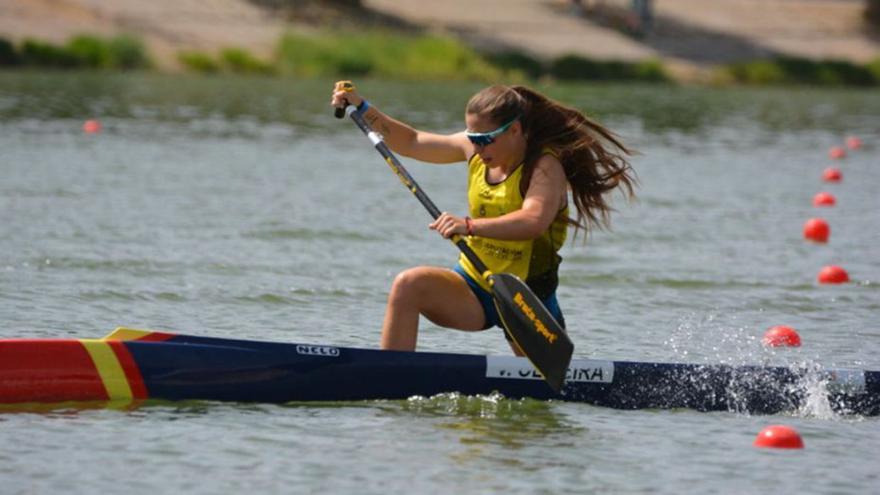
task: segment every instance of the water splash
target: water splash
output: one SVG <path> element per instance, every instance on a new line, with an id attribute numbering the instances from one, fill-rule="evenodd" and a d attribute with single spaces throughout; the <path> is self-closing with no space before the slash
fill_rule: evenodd
<path id="1" fill-rule="evenodd" d="M 561 444 L 567 442 L 572 431 L 580 429 L 558 411 L 557 405 L 551 402 L 529 399 L 508 399 L 498 392 L 487 395 L 468 396 L 457 393 L 443 393 L 431 397 L 415 396 L 401 403 L 399 411 L 411 415 L 415 413 L 441 419 L 440 427 L 457 434 L 461 443 L 472 445 L 498 445 L 510 449 L 519 449 L 539 439 L 543 442 L 557 442 Z"/>
<path id="2" fill-rule="evenodd" d="M 501 394 L 497 392 L 487 395 L 463 395 L 457 392 L 439 394 L 431 397 L 415 396 L 409 397 L 403 405 L 403 409 L 412 412 L 441 416 L 461 416 L 485 418 L 496 418 L 509 416 L 528 406 L 523 406 L 524 401 L 507 399 Z"/>
<path id="3" fill-rule="evenodd" d="M 754 334 L 753 330 L 745 326 L 736 326 L 736 317 L 728 315 L 723 317 L 713 313 L 702 315 L 692 313 L 683 317 L 672 334 L 664 341 L 664 346 L 670 349 L 675 359 L 690 361 L 698 360 L 705 364 L 717 364 L 742 365 L 766 361 L 766 356 L 758 338 Z"/>
<path id="4" fill-rule="evenodd" d="M 732 373 L 724 388 L 725 399 L 731 411 L 748 414 L 756 409 L 768 396 L 784 397 L 788 405 L 783 410 L 798 417 L 832 420 L 851 419 L 855 414 L 848 405 L 859 387 L 857 373 L 829 368 L 819 364 L 819 355 L 808 355 L 803 348 L 777 348 L 764 346 L 755 329 L 742 325 L 730 325 L 736 321 L 736 316 L 711 314 L 702 315 L 690 314 L 682 318 L 672 335 L 663 343 L 679 361 L 695 362 L 709 366 L 726 365 L 740 370 Z M 701 388 L 698 382 L 707 381 L 708 370 L 686 377 L 696 390 Z M 706 394 L 717 394 L 717 391 L 703 390 Z M 779 379 L 787 374 L 789 379 Z"/>

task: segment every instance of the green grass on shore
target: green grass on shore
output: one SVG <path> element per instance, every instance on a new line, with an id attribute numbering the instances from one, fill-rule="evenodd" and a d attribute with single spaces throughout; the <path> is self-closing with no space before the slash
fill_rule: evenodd
<path id="1" fill-rule="evenodd" d="M 125 70 L 150 68 L 152 64 L 143 44 L 139 39 L 129 36 L 118 36 L 106 39 L 88 35 L 81 35 L 72 38 L 64 45 L 57 45 L 34 39 L 26 39 L 18 47 L 7 40 L 0 38 L 0 66 L 17 66 L 74 69 L 94 69 Z"/>
<path id="2" fill-rule="evenodd" d="M 310 36 L 289 33 L 283 37 L 278 46 L 278 63 L 283 73 L 307 76 L 327 75 L 374 76 L 408 79 L 496 80 L 505 72 L 465 45 L 453 39 L 429 35 L 416 37 L 375 31 L 363 33 L 341 33 Z"/>
<path id="3" fill-rule="evenodd" d="M 222 72 L 245 74 L 273 75 L 277 73 L 277 69 L 273 64 L 260 60 L 245 50 L 238 48 L 227 48 L 222 50 L 216 58 L 207 53 L 195 51 L 185 51 L 178 53 L 178 61 L 187 69 L 191 71 L 206 74 Z"/>
<path id="4" fill-rule="evenodd" d="M 837 60 L 812 61 L 808 59 L 792 57 L 777 57 L 777 58 L 732 64 L 719 69 L 718 76 L 721 81 L 731 81 L 737 83 L 755 85 L 790 85 L 794 84 L 822 86 L 880 86 L 880 57 L 867 65 L 860 65 L 845 61 Z"/>
<path id="5" fill-rule="evenodd" d="M 225 73 L 254 74 L 266 76 L 320 77 L 350 78 L 366 76 L 412 80 L 528 81 L 532 80 L 670 82 L 670 78 L 661 61 L 651 60 L 635 63 L 595 60 L 573 55 L 542 61 L 522 52 L 481 53 L 453 38 L 435 35 L 415 35 L 375 29 L 363 31 L 330 31 L 314 34 L 289 33 L 280 38 L 272 60 L 261 60 L 242 48 L 228 47 L 217 52 L 185 51 L 178 53 L 178 61 L 185 70 L 204 74 Z M 110 38 L 82 35 L 73 38 L 61 46 L 29 38 L 17 45 L 0 37 L 0 67 L 25 67 L 121 70 L 154 68 L 143 42 L 132 36 L 119 36 Z M 715 71 L 714 84 L 767 85 L 859 86 L 880 86 L 880 58 L 864 65 L 838 60 L 815 61 L 791 56 L 721 66 Z"/>
<path id="6" fill-rule="evenodd" d="M 253 72 L 274 73 L 304 77 L 356 77 L 369 76 L 410 80 L 474 80 L 478 81 L 554 79 L 561 80 L 629 81 L 660 82 L 668 80 L 662 65 L 656 61 L 633 63 L 597 61 L 575 56 L 561 57 L 547 64 L 524 53 L 510 51 L 501 53 L 481 54 L 455 39 L 438 36 L 414 36 L 378 31 L 363 33 L 328 33 L 317 35 L 287 34 L 279 41 L 274 62 L 267 62 L 262 70 L 230 70 L 221 55 L 219 59 L 203 52 L 182 52 L 178 60 L 189 69 L 201 73 L 228 72 Z"/>

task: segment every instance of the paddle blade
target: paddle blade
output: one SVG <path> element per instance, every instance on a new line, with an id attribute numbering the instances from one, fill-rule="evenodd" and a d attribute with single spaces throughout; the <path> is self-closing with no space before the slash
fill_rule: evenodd
<path id="1" fill-rule="evenodd" d="M 561 390 L 571 358 L 574 346 L 564 330 L 545 307 L 541 301 L 522 280 L 512 274 L 493 274 L 489 278 L 492 285 L 495 304 L 505 329 L 526 355 L 548 384 L 557 392 Z"/>

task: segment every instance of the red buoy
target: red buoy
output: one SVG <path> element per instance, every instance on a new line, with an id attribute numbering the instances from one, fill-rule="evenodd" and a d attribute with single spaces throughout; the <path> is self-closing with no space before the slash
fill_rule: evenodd
<path id="1" fill-rule="evenodd" d="M 822 268 L 817 277 L 820 284 L 839 284 L 846 283 L 850 281 L 848 274 L 842 267 L 834 265 L 830 265 Z"/>
<path id="2" fill-rule="evenodd" d="M 102 127 L 101 123 L 97 120 L 90 119 L 85 121 L 83 125 L 83 131 L 88 134 L 93 134 L 101 132 Z"/>
<path id="3" fill-rule="evenodd" d="M 855 150 L 862 148 L 862 142 L 859 137 L 855 136 L 849 136 L 846 140 L 846 144 L 850 149 Z"/>
<path id="4" fill-rule="evenodd" d="M 813 201 L 813 205 L 817 207 L 830 206 L 834 206 L 836 203 L 836 199 L 831 193 L 825 192 L 819 192 L 814 196 Z"/>
<path id="5" fill-rule="evenodd" d="M 846 152 L 844 148 L 839 146 L 833 146 L 829 151 L 829 157 L 833 159 L 841 159 L 846 157 Z"/>
<path id="6" fill-rule="evenodd" d="M 827 242 L 830 235 L 830 228 L 828 224 L 824 219 L 818 218 L 811 218 L 804 224 L 803 231 L 803 235 L 805 239 L 819 243 L 823 243 Z"/>
<path id="7" fill-rule="evenodd" d="M 768 448 L 802 449 L 804 445 L 803 441 L 799 433 L 793 428 L 783 425 L 772 425 L 764 428 L 757 436 L 753 445 L 757 447 Z"/>
<path id="8" fill-rule="evenodd" d="M 801 340 L 797 331 L 790 327 L 780 325 L 772 327 L 766 331 L 761 342 L 766 346 L 773 347 L 799 347 L 801 344 Z"/>
<path id="9" fill-rule="evenodd" d="M 822 179 L 827 182 L 839 182 L 842 178 L 842 174 L 839 168 L 833 167 L 829 167 L 824 170 L 823 174 Z"/>

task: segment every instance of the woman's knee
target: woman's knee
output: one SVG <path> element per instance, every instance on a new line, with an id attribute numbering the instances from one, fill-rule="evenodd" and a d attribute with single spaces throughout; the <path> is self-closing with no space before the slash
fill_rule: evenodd
<path id="1" fill-rule="evenodd" d="M 421 267 L 417 267 L 408 269 L 398 274 L 393 281 L 389 297 L 393 300 L 398 301 L 416 301 L 420 299 L 429 284 L 430 276 L 429 272 Z"/>

